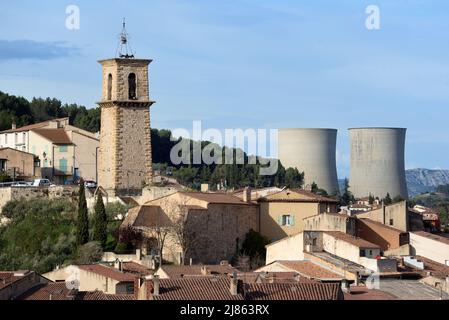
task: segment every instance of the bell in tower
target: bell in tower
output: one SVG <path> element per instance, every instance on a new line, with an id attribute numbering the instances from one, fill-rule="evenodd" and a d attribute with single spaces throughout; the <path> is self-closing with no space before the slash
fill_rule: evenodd
<path id="1" fill-rule="evenodd" d="M 148 67 L 152 60 L 148 59 L 136 59 L 130 47 L 124 23 L 120 37 L 120 41 L 116 58 L 98 61 L 102 66 L 102 98 L 98 103 L 101 109 L 101 121 L 98 175 L 99 179 L 98 184 L 106 190 L 109 196 L 124 195 L 136 195 L 141 194 L 142 188 L 151 182 L 152 172 L 150 121 L 150 106 L 155 102 L 150 99 Z"/>

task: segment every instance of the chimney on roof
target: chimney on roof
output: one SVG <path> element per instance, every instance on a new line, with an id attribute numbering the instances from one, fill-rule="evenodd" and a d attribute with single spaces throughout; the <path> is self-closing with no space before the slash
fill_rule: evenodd
<path id="1" fill-rule="evenodd" d="M 350 293 L 350 286 L 347 280 L 345 279 L 343 279 L 341 283 L 341 287 L 342 291 L 346 293 Z"/>
<path id="2" fill-rule="evenodd" d="M 53 120 L 49 121 L 48 127 L 52 129 L 58 129 L 59 127 L 59 122 L 56 120 Z"/>
<path id="3" fill-rule="evenodd" d="M 243 201 L 247 203 L 250 203 L 251 201 L 251 188 L 247 186 L 247 187 L 244 188 L 243 195 Z"/>
<path id="4" fill-rule="evenodd" d="M 238 283 L 237 274 L 238 273 L 234 272 L 231 277 L 230 280 L 230 291 L 231 295 L 236 296 L 238 293 Z"/>
<path id="5" fill-rule="evenodd" d="M 17 128 L 16 124 L 17 123 L 13 122 L 12 123 L 11 129 L 14 130 Z"/>
<path id="6" fill-rule="evenodd" d="M 141 249 L 136 249 L 136 254 L 135 252 L 136 258 L 137 261 L 141 261 L 142 256 L 141 253 Z"/>
<path id="7" fill-rule="evenodd" d="M 226 260 L 222 260 L 221 262 L 220 260 L 220 265 L 223 266 L 228 266 L 229 264 L 230 263 Z"/>
<path id="8" fill-rule="evenodd" d="M 152 278 L 153 284 L 153 296 L 158 296 L 160 293 L 160 282 L 159 275 L 153 275 L 153 280 Z"/>
<path id="9" fill-rule="evenodd" d="M 121 261 L 117 258 L 114 263 L 114 268 L 120 271 L 122 271 L 122 261 Z"/>
<path id="10" fill-rule="evenodd" d="M 205 266 L 202 266 L 201 269 L 201 274 L 204 275 L 208 275 L 210 274 L 210 270 Z"/>
<path id="11" fill-rule="evenodd" d="M 208 191 L 209 193 L 209 184 L 205 183 L 207 184 L 201 184 L 201 192 L 207 193 Z"/>

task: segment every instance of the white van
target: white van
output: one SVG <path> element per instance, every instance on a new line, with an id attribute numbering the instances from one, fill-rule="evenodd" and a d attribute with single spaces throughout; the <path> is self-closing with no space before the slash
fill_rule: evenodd
<path id="1" fill-rule="evenodd" d="M 37 187 L 41 186 L 45 186 L 47 187 L 51 185 L 51 183 L 49 179 L 35 179 L 33 183 L 33 186 Z"/>

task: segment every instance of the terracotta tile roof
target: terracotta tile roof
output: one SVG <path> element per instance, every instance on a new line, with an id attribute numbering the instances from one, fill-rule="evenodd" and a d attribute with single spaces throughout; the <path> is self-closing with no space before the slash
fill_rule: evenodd
<path id="1" fill-rule="evenodd" d="M 101 291 L 89 291 L 87 292 L 78 292 L 77 297 L 76 295 L 76 300 L 103 300 L 116 301 L 131 300 L 135 300 L 135 298 L 134 294 L 107 294 Z"/>
<path id="2" fill-rule="evenodd" d="M 77 291 L 72 289 L 68 289 L 65 282 L 51 282 L 44 284 L 40 284 L 32 288 L 17 298 L 17 300 L 74 300 L 76 295 Z"/>
<path id="3" fill-rule="evenodd" d="M 5 271 L 0 271 L 0 290 L 1 290 L 18 281 L 22 279 L 30 273 L 26 271 L 22 271 L 24 272 L 22 273 L 26 275 L 18 275 L 18 274 L 23 272 Z"/>
<path id="4" fill-rule="evenodd" d="M 59 118 L 57 119 L 53 119 L 38 123 L 24 126 L 14 129 L 10 129 L 3 131 L 0 132 L 1 133 L 10 133 L 26 131 L 42 128 L 46 126 L 52 121 L 60 121 L 68 119 L 66 118 Z"/>
<path id="5" fill-rule="evenodd" d="M 187 276 L 199 276 L 203 275 L 202 272 L 202 267 L 205 267 L 210 275 L 222 275 L 231 274 L 234 272 L 238 272 L 238 270 L 229 265 L 187 265 L 183 266 L 175 265 L 163 265 L 161 268 L 171 279 L 184 277 Z"/>
<path id="6" fill-rule="evenodd" d="M 238 273 L 237 278 L 245 283 L 264 283 L 277 282 L 275 283 L 282 282 L 288 283 L 292 282 L 295 283 L 299 282 L 312 283 L 318 282 L 302 276 L 299 276 L 297 272 L 247 272 L 245 273 Z"/>
<path id="7" fill-rule="evenodd" d="M 420 261 L 424 262 L 424 271 L 426 272 L 430 271 L 432 275 L 444 279 L 449 276 L 449 266 L 442 264 L 422 256 L 416 256 L 416 258 Z"/>
<path id="8" fill-rule="evenodd" d="M 323 196 L 312 193 L 312 192 L 301 189 L 285 189 L 278 192 L 272 193 L 264 197 L 259 198 L 259 202 L 302 202 L 311 203 L 309 202 L 316 203 L 329 203 L 338 204 L 339 202 L 338 200 Z"/>
<path id="9" fill-rule="evenodd" d="M 121 272 L 114 268 L 105 266 L 100 264 L 93 264 L 89 265 L 78 265 L 79 268 L 83 270 L 101 275 L 115 280 L 121 282 L 133 282 L 135 278 L 135 276 L 129 273 L 125 273 Z"/>
<path id="10" fill-rule="evenodd" d="M 375 225 L 381 228 L 383 228 L 389 230 L 394 231 L 398 233 L 407 233 L 395 228 L 391 226 L 383 224 L 383 223 L 369 219 L 370 218 L 359 218 L 358 221 L 360 221 L 368 225 Z"/>
<path id="11" fill-rule="evenodd" d="M 192 192 L 181 192 L 181 194 L 190 197 L 203 201 L 214 204 L 229 204 L 248 205 L 250 205 L 238 197 L 232 194 L 228 193 L 212 193 Z"/>
<path id="12" fill-rule="evenodd" d="M 378 245 L 374 244 L 363 239 L 358 237 L 352 236 L 348 234 L 342 232 L 336 231 L 325 231 L 324 233 L 329 235 L 335 238 L 346 242 L 361 248 L 371 248 L 376 249 L 380 248 Z"/>
<path id="13" fill-rule="evenodd" d="M 243 300 L 242 294 L 232 295 L 230 291 L 230 279 L 223 277 L 212 277 L 193 277 L 173 279 L 160 279 L 160 294 L 157 296 L 153 296 L 155 300 Z M 151 282 L 147 283 L 152 286 Z"/>
<path id="14" fill-rule="evenodd" d="M 296 272 L 305 277 L 313 279 L 318 279 L 322 280 L 329 279 L 336 280 L 344 278 L 343 276 L 336 273 L 332 271 L 320 266 L 310 261 L 304 260 L 302 261 L 275 261 L 278 263 L 287 268 Z"/>
<path id="15" fill-rule="evenodd" d="M 245 299 L 252 300 L 343 300 L 343 295 L 339 283 L 253 283 L 244 285 L 245 295 Z"/>
<path id="16" fill-rule="evenodd" d="M 398 300 L 398 298 L 387 293 L 386 292 L 374 289 L 369 289 L 364 286 L 351 286 L 350 293 L 344 293 L 344 299 L 347 300 Z"/>
<path id="17" fill-rule="evenodd" d="M 130 262 L 122 262 L 122 268 L 123 272 L 134 273 L 132 274 L 141 275 L 150 275 L 154 273 L 148 268 L 138 263 L 132 261 Z"/>
<path id="18" fill-rule="evenodd" d="M 447 244 L 449 244 L 449 238 L 444 237 L 439 235 L 426 232 L 422 231 L 414 231 L 416 232 L 412 232 L 412 233 L 425 238 L 441 242 Z"/>
<path id="19" fill-rule="evenodd" d="M 135 214 L 135 216 L 132 226 L 141 227 L 146 227 L 165 226 L 171 225 L 171 222 L 167 215 L 163 212 L 160 206 L 156 205 L 144 205 L 142 206 L 135 209 L 137 210 L 127 213 Z"/>
<path id="20" fill-rule="evenodd" d="M 34 129 L 32 131 L 43 137 L 48 140 L 55 144 L 72 144 L 72 143 L 69 137 L 64 129 Z"/>
<path id="21" fill-rule="evenodd" d="M 122 197 L 118 197 L 127 205 L 130 205 L 134 207 L 134 206 L 138 206 L 139 204 L 133 197 L 123 196 Z"/>

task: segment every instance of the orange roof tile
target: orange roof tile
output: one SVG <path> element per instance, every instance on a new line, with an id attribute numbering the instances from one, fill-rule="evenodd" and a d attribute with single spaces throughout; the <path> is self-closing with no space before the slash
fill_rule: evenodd
<path id="1" fill-rule="evenodd" d="M 72 142 L 64 129 L 34 129 L 32 131 L 43 137 L 48 140 L 55 144 L 72 144 Z"/>
<path id="2" fill-rule="evenodd" d="M 342 232 L 336 231 L 326 231 L 323 233 L 330 235 L 335 238 L 346 242 L 361 248 L 371 248 L 376 249 L 380 248 L 378 245 L 374 244 L 363 239 L 358 237 L 352 236 L 348 234 Z"/>
<path id="3" fill-rule="evenodd" d="M 127 273 L 120 272 L 120 271 L 114 268 L 105 266 L 100 264 L 93 264 L 89 265 L 78 265 L 79 268 L 86 271 L 94 273 L 122 282 L 133 282 L 135 278 L 135 276 L 131 274 Z"/>
<path id="4" fill-rule="evenodd" d="M 244 292 L 245 299 L 252 300 L 343 300 L 343 295 L 339 283 L 252 283 L 244 286 L 245 294 Z"/>
<path id="5" fill-rule="evenodd" d="M 298 273 L 308 278 L 324 280 L 325 279 L 331 279 L 338 280 L 344 277 L 332 271 L 318 265 L 310 261 L 305 260 L 303 261 L 275 261 L 289 269 L 293 270 Z"/>

